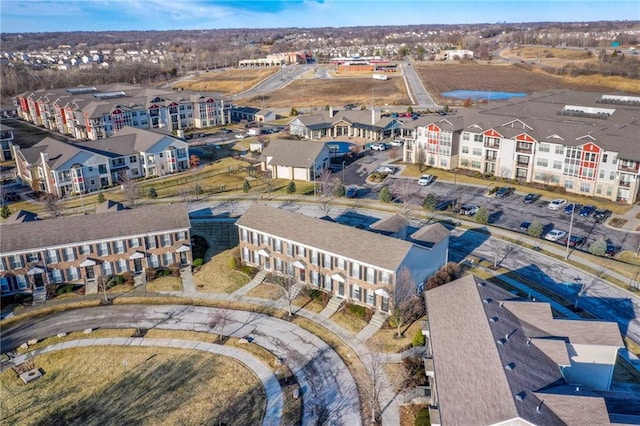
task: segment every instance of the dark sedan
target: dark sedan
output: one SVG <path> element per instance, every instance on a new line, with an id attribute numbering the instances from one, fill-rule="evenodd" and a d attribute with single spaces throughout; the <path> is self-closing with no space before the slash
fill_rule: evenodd
<path id="1" fill-rule="evenodd" d="M 584 206 L 583 206 L 579 213 L 580 216 L 583 217 L 589 217 L 597 208 L 596 206 L 592 205 L 586 205 Z"/>
<path id="2" fill-rule="evenodd" d="M 607 219 L 611 216 L 612 212 L 611 210 L 605 209 L 599 209 L 594 212 L 593 217 L 596 221 L 601 222 L 605 221 Z"/>
<path id="3" fill-rule="evenodd" d="M 498 198 L 503 198 L 511 194 L 515 191 L 515 188 L 513 187 L 501 187 L 496 191 L 495 196 Z"/>
<path id="4" fill-rule="evenodd" d="M 529 204 L 533 203 L 539 199 L 540 199 L 541 195 L 542 194 L 530 193 L 524 197 L 523 203 Z"/>
<path id="5" fill-rule="evenodd" d="M 582 207 L 582 205 L 577 203 L 569 203 L 564 209 L 564 213 L 569 215 L 573 213 L 572 212 L 576 213 L 579 212 Z"/>
<path id="6" fill-rule="evenodd" d="M 568 245 L 571 247 L 575 247 L 583 245 L 586 241 L 586 237 L 577 235 L 573 235 L 569 238 Z M 567 241 L 566 237 L 563 241 L 563 244 L 566 245 Z"/>
<path id="7" fill-rule="evenodd" d="M 614 257 L 621 249 L 621 247 L 617 245 L 613 244 L 607 244 L 605 255 L 609 257 Z"/>

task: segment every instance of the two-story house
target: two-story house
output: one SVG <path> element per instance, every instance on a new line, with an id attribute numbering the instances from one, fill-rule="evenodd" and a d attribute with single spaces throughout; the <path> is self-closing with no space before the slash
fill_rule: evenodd
<path id="1" fill-rule="evenodd" d="M 135 274 L 142 273 L 145 269 L 177 265 L 188 265 L 192 262 L 189 219 L 186 205 L 181 204 L 151 206 L 87 215 L 59 217 L 59 218 L 2 225 L 0 229 L 2 236 L 0 240 L 0 281 L 2 293 L 41 291 L 48 286 L 66 283 L 85 284 L 102 276 L 116 275 L 129 272 Z"/>
<path id="2" fill-rule="evenodd" d="M 292 276 L 297 281 L 322 290 L 351 302 L 387 312 L 391 309 L 394 300 L 397 281 L 403 270 L 408 270 L 416 292 L 420 291 L 427 279 L 448 261 L 448 232 L 440 224 L 416 231 L 407 241 L 309 216 L 254 203 L 236 223 L 239 235 L 242 262 L 276 274 Z"/>

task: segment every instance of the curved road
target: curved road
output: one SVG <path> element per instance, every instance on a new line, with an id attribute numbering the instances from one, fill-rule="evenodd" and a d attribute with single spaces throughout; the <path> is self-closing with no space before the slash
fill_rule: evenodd
<path id="1" fill-rule="evenodd" d="M 30 339 L 41 339 L 61 333 L 82 330 L 88 328 L 151 328 L 208 332 L 246 338 L 275 354 L 285 363 L 296 377 L 300 386 L 303 400 L 303 424 L 316 424 L 319 414 L 326 410 L 335 425 L 360 425 L 362 421 L 356 384 L 341 358 L 325 343 L 319 338 L 294 324 L 262 314 L 194 306 L 169 305 L 161 306 L 135 305 L 114 305 L 73 310 L 49 315 L 43 318 L 30 318 L 4 328 L 2 332 L 2 353 L 16 347 Z M 223 327 L 210 328 L 209 324 L 216 313 L 222 313 L 227 319 Z"/>

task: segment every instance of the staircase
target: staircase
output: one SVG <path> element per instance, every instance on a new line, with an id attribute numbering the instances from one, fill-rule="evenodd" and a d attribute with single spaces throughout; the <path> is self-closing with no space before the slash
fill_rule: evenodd
<path id="1" fill-rule="evenodd" d="M 47 292 L 46 287 L 42 286 L 44 287 L 36 287 L 33 292 L 33 305 L 43 303 L 45 303 L 47 299 Z"/>
<path id="2" fill-rule="evenodd" d="M 374 326 L 378 329 L 379 329 L 383 326 L 386 321 L 389 315 L 379 310 L 376 310 L 373 315 L 369 323 L 370 325 Z"/>
<path id="3" fill-rule="evenodd" d="M 326 307 L 320 312 L 320 315 L 326 318 L 328 318 L 332 315 L 338 310 L 345 299 L 337 296 L 333 296 L 330 300 Z"/>
<path id="4" fill-rule="evenodd" d="M 355 336 L 362 341 L 365 341 L 375 334 L 384 324 L 388 315 L 379 310 L 376 310 L 368 324 Z"/>

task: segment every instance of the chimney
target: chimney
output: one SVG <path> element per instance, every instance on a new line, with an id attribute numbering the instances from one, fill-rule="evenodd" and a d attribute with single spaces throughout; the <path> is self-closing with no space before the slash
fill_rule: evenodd
<path id="1" fill-rule="evenodd" d="M 331 119 L 334 115 L 333 107 L 331 105 L 329 108 L 329 116 Z"/>

